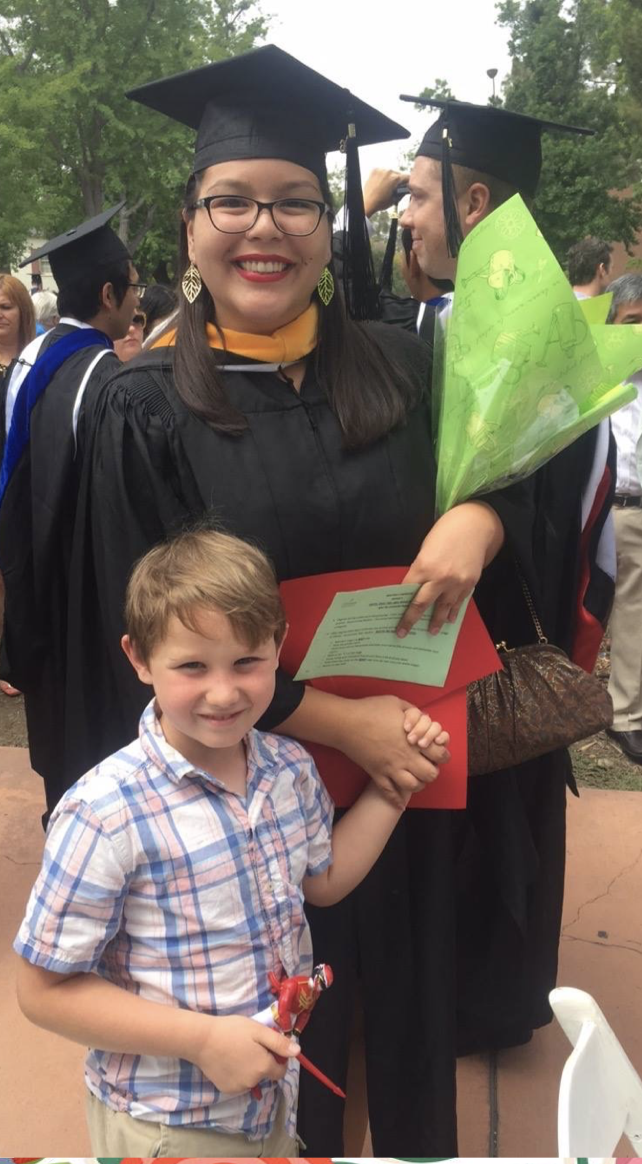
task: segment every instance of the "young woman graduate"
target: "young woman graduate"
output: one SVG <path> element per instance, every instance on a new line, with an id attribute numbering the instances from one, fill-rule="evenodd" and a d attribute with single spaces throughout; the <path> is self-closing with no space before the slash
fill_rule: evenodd
<path id="1" fill-rule="evenodd" d="M 385 325 L 350 320 L 331 272 L 332 211 L 324 155 L 344 138 L 365 143 L 404 135 L 402 128 L 271 45 L 237 58 L 144 86 L 129 96 L 198 129 L 195 158 L 185 197 L 181 238 L 182 299 L 177 327 L 115 377 L 104 393 L 83 471 L 70 597 L 70 638 L 75 650 L 67 711 L 70 779 L 129 737 L 147 696 L 133 681 L 119 647 L 125 581 L 134 561 L 162 537 L 200 516 L 265 547 L 281 579 L 361 567 L 408 564 L 408 580 L 421 584 L 409 621 L 435 600 L 438 624 L 454 613 L 496 554 L 494 590 L 500 595 L 504 542 L 519 552 L 528 571 L 529 517 L 522 507 L 523 489 L 460 506 L 433 525 L 435 470 L 427 395 L 431 353 L 415 337 Z M 406 812 L 380 861 L 360 888 L 336 908 L 310 911 L 315 951 L 334 966 L 335 985 L 320 1023 L 310 1022 L 304 1042 L 320 1069 L 345 1086 L 350 1025 L 358 976 L 365 1012 L 369 1106 L 374 1152 L 451 1155 L 456 1151 L 453 903 L 450 812 Z M 315 691 L 281 673 L 276 698 L 262 725 L 341 749 L 382 785 L 420 788 L 444 757 L 439 748 L 425 756 L 402 740 L 396 697 L 349 701 Z M 341 1154 L 343 1103 L 313 1081 L 301 1080 L 300 1134 L 310 1154 Z M 352 311 L 364 314 L 362 271 L 352 237 L 348 244 Z M 363 211 L 350 200 L 349 233 L 364 229 Z"/>

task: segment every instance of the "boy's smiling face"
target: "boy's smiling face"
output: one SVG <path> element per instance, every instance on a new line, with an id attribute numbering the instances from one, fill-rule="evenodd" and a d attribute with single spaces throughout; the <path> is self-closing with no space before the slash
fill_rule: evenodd
<path id="1" fill-rule="evenodd" d="M 219 760 L 228 760 L 242 749 L 242 739 L 267 709 L 273 698 L 280 649 L 272 636 L 253 650 L 238 639 L 227 617 L 217 611 L 201 611 L 195 620 L 198 631 L 190 629 L 172 615 L 164 638 L 154 649 L 147 662 L 142 661 L 128 636 L 124 636 L 121 644 L 142 682 L 152 685 L 162 714 L 162 728 L 168 743 L 195 766 L 208 770 Z"/>

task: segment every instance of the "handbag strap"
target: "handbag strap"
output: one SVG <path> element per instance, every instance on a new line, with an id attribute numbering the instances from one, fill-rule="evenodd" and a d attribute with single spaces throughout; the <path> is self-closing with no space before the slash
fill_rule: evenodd
<path id="1" fill-rule="evenodd" d="M 532 619 L 538 638 L 539 644 L 544 645 L 548 644 L 549 640 L 544 634 L 542 626 L 538 616 L 532 596 L 518 562 L 515 561 L 516 570 L 528 609 Z"/>

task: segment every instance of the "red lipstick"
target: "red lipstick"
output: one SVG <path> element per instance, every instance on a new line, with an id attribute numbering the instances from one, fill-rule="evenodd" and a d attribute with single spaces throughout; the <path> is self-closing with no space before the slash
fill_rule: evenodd
<path id="1" fill-rule="evenodd" d="M 233 260 L 233 265 L 240 276 L 248 281 L 261 283 L 281 281 L 293 266 L 292 262 L 283 256 L 276 254 L 252 253 L 239 256 Z M 266 270 L 265 265 L 280 265 L 280 269 Z M 252 264 L 254 269 L 247 267 L 240 264 Z M 257 269 L 260 264 L 261 269 Z"/>

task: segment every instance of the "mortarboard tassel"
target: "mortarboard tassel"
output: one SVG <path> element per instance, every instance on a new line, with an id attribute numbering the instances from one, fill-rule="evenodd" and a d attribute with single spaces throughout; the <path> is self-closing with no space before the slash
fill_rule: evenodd
<path id="1" fill-rule="evenodd" d="M 379 283 L 379 290 L 392 291 L 392 279 L 398 231 L 398 209 L 396 203 L 392 209 L 391 224 L 381 269 Z"/>
<path id="2" fill-rule="evenodd" d="M 442 170 L 442 196 L 447 247 L 448 255 L 456 259 L 463 240 L 463 236 L 460 223 L 456 197 L 456 191 L 450 156 L 450 151 L 452 143 L 449 137 L 448 127 L 444 125 L 442 136 L 441 160 Z"/>
<path id="3" fill-rule="evenodd" d="M 379 317 L 378 291 L 364 207 L 355 123 L 351 122 L 348 127 L 348 134 L 343 144 L 346 157 L 345 180 L 345 205 L 343 247 L 343 282 L 346 305 L 349 315 L 356 320 L 371 320 Z"/>

